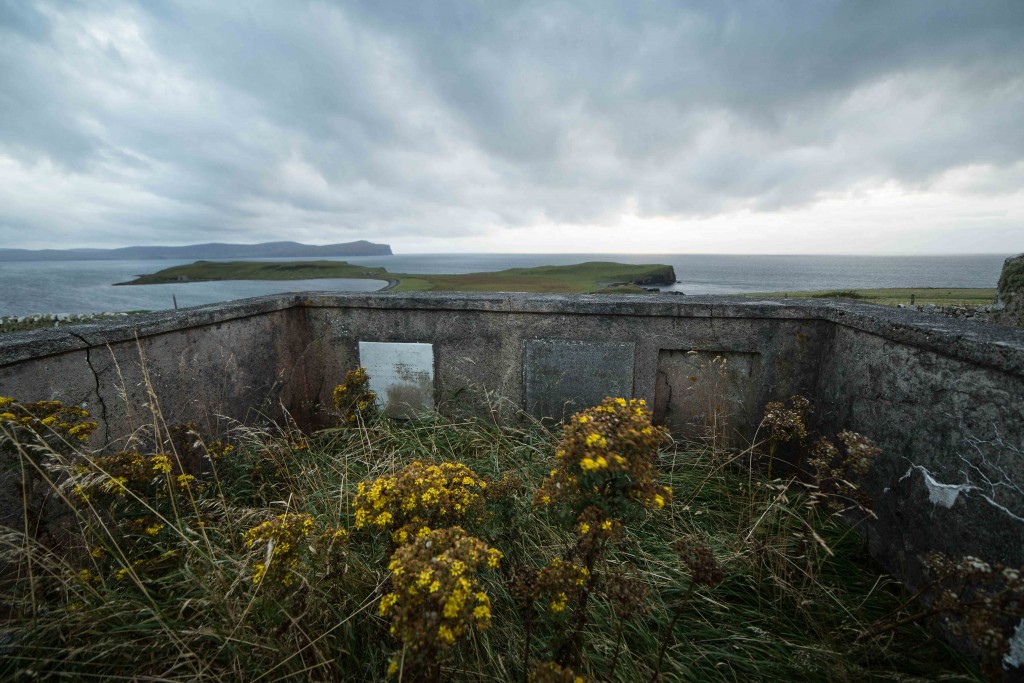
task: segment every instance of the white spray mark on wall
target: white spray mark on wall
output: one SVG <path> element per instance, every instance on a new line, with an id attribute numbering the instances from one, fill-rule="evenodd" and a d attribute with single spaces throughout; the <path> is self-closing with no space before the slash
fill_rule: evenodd
<path id="1" fill-rule="evenodd" d="M 1003 657 L 1004 669 L 1008 669 L 1012 667 L 1024 667 L 1024 618 L 1016 626 L 1014 635 L 1009 640 L 1009 652 Z"/>
<path id="2" fill-rule="evenodd" d="M 914 469 L 920 470 L 929 493 L 929 501 L 934 504 L 948 509 L 954 505 L 960 494 L 968 492 L 976 488 L 968 483 L 959 485 L 942 483 L 936 480 L 927 469 L 919 465 L 912 464 L 905 474 L 898 481 L 903 481 L 911 475 Z"/>
<path id="3" fill-rule="evenodd" d="M 981 487 L 973 485 L 968 472 L 961 471 L 966 481 L 962 484 L 949 484 L 940 482 L 922 465 L 911 464 L 907 471 L 897 482 L 901 482 L 910 477 L 915 469 L 919 470 L 922 474 L 924 483 L 929 493 L 929 501 L 934 504 L 948 509 L 953 506 L 961 494 L 965 494 L 972 491 L 980 491 L 980 498 L 1013 520 L 1024 524 L 1024 518 L 998 502 Z M 991 485 L 991 490 L 995 490 L 1001 485 L 1006 485 L 1001 482 L 994 485 L 983 476 L 985 483 Z M 970 463 L 965 463 L 973 469 L 978 469 Z M 884 492 L 888 493 L 890 489 L 887 487 Z M 1014 486 L 1015 491 L 1020 489 Z"/>

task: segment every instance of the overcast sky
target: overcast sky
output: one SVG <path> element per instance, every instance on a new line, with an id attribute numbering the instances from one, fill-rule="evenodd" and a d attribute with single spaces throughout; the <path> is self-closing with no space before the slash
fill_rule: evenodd
<path id="1" fill-rule="evenodd" d="M 253 1 L 137 2 L 0 0 L 0 246 L 28 248 L 292 240 L 319 244 L 363 239 L 391 243 L 396 252 L 560 252 L 903 253 L 1024 251 L 1024 0 L 811 2 L 511 2 L 347 2 Z"/>

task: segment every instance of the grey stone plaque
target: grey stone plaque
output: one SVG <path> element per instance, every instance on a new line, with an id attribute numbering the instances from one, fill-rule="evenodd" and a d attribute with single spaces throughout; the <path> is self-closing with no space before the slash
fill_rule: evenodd
<path id="1" fill-rule="evenodd" d="M 760 366 L 760 355 L 756 353 L 676 350 L 663 349 L 659 351 L 655 395 L 654 416 L 656 422 L 666 425 L 674 433 L 688 437 L 706 438 L 713 437 L 721 444 L 739 445 L 738 437 L 750 437 L 756 416 L 756 405 Z"/>
<path id="2" fill-rule="evenodd" d="M 538 339 L 524 341 L 524 377 L 526 410 L 536 417 L 562 419 L 580 410 L 598 404 L 607 396 L 632 398 L 635 348 L 634 343 L 551 340 Z"/>
<path id="3" fill-rule="evenodd" d="M 405 419 L 434 408 L 433 383 L 433 344 L 419 343 L 360 342 L 359 347 L 360 364 L 368 371 L 370 388 L 378 396 L 385 414 L 395 418 Z"/>

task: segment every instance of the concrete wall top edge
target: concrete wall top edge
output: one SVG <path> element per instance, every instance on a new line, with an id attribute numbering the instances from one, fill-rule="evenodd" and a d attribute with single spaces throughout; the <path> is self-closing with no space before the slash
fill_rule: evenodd
<path id="1" fill-rule="evenodd" d="M 562 294 L 394 292 L 366 293 L 306 292 L 268 296 L 38 331 L 0 335 L 0 367 L 29 359 L 149 336 L 294 308 L 369 308 L 415 310 L 482 311 L 531 314 L 594 315 L 795 320 L 821 320 L 865 331 L 896 342 L 925 348 L 941 354 L 1024 376 L 1024 331 L 1006 327 L 885 306 L 848 301 L 803 299 L 757 299 L 715 296 L 641 295 L 566 295 Z"/>
<path id="2" fill-rule="evenodd" d="M 182 329 L 199 327 L 289 309 L 301 305 L 294 295 L 276 295 L 194 307 L 154 312 L 35 331 L 0 334 L 0 367 L 15 364 L 31 358 L 36 358 L 162 334 Z"/>

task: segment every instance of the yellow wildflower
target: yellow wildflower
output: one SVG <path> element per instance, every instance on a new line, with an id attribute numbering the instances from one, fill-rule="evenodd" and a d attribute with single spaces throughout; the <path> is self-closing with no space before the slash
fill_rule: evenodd
<path id="1" fill-rule="evenodd" d="M 161 454 L 151 457 L 151 463 L 153 471 L 157 473 L 169 474 L 173 468 L 170 460 L 167 455 Z"/>

